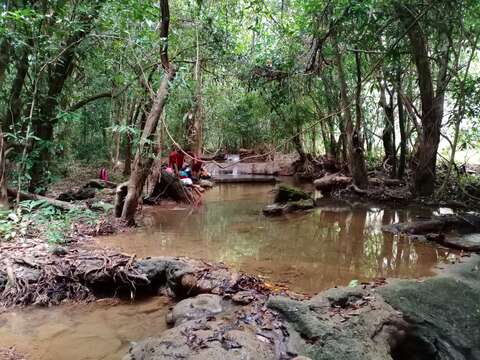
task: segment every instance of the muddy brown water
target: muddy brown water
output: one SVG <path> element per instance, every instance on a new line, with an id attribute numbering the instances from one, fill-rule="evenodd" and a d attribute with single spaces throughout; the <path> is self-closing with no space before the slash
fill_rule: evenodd
<path id="1" fill-rule="evenodd" d="M 50 308 L 30 308 L 11 311 L 0 315 L 0 347 L 6 348 L 13 347 L 29 360 L 114 360 L 121 359 L 127 352 L 131 341 L 136 341 L 159 334 L 166 329 L 165 318 L 168 307 L 168 299 L 158 297 L 141 302 L 112 304 L 108 302 L 99 302 L 88 304 L 63 305 Z"/>
<path id="2" fill-rule="evenodd" d="M 361 204 L 330 203 L 309 213 L 278 218 L 266 218 L 261 213 L 261 208 L 273 200 L 272 184 L 226 184 L 217 186 L 206 193 L 203 205 L 195 209 L 177 206 L 166 209 L 160 207 L 147 209 L 143 220 L 146 227 L 138 232 L 96 239 L 99 245 L 116 248 L 141 257 L 163 255 L 186 256 L 224 263 L 235 269 L 261 276 L 265 281 L 285 285 L 293 290 L 311 294 L 336 285 L 347 285 L 351 280 L 366 281 L 380 277 L 414 278 L 431 275 L 435 266 L 447 260 L 451 253 L 432 244 L 415 242 L 404 238 L 382 233 L 381 226 L 396 221 L 404 221 L 429 214 L 429 210 L 414 208 L 394 209 Z M 61 306 L 45 309 L 29 308 L 0 314 L 0 347 L 14 346 L 30 360 L 70 359 L 74 360 L 117 359 L 128 351 L 129 342 L 160 334 L 166 328 L 165 316 L 168 306 L 165 298 L 154 298 L 147 301 L 112 305 L 107 302 Z"/>
<path id="3" fill-rule="evenodd" d="M 351 204 L 336 202 L 331 202 L 307 214 L 295 215 L 279 218 L 268 218 L 262 215 L 261 209 L 273 200 L 272 184 L 220 184 L 206 193 L 203 205 L 195 209 L 178 206 L 167 209 L 159 207 L 146 210 L 144 218 L 145 229 L 138 232 L 97 239 L 100 246 L 113 247 L 140 257 L 153 256 L 184 256 L 218 262 L 222 262 L 235 269 L 261 276 L 267 282 L 283 284 L 296 291 L 311 294 L 338 285 L 346 285 L 353 280 L 366 281 L 379 277 L 400 277 L 409 278 L 431 275 L 434 266 L 448 257 L 449 252 L 431 244 L 414 242 L 404 238 L 382 233 L 380 226 L 398 221 L 407 221 L 416 217 L 429 215 L 429 209 L 410 208 L 396 209 L 377 207 L 362 203 Z"/>

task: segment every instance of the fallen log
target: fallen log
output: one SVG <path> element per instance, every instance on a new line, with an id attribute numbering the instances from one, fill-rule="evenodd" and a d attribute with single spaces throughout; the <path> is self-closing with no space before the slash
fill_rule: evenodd
<path id="1" fill-rule="evenodd" d="M 330 193 L 335 190 L 339 189 L 343 189 L 352 183 L 352 178 L 335 173 L 335 174 L 326 175 L 314 181 L 314 185 L 316 189 L 321 191 L 325 195 Z"/>
<path id="2" fill-rule="evenodd" d="M 430 219 L 421 220 L 412 222 L 398 223 L 382 226 L 383 231 L 395 234 L 402 233 L 412 235 L 418 235 L 432 233 L 439 233 L 451 230 L 456 230 L 462 233 L 471 233 L 480 231 L 480 216 L 472 213 L 466 213 L 468 214 L 456 215 L 447 215 L 434 217 Z"/>
<path id="3" fill-rule="evenodd" d="M 91 179 L 82 187 L 85 188 L 103 189 L 106 188 L 113 189 L 117 187 L 117 184 L 113 182 L 99 179 Z"/>
<path id="4" fill-rule="evenodd" d="M 65 211 L 69 211 L 78 207 L 63 201 L 54 199 L 39 195 L 25 192 L 20 192 L 20 197 L 19 195 L 20 200 L 42 201 L 52 206 Z M 7 190 L 8 196 L 15 198 L 17 197 L 17 189 L 8 188 Z"/>

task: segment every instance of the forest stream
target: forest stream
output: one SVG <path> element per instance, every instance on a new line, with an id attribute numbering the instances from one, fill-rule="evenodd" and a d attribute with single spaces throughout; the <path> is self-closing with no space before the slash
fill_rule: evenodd
<path id="1" fill-rule="evenodd" d="M 273 200 L 272 184 L 221 184 L 206 193 L 203 205 L 195 209 L 178 206 L 167 208 L 159 207 L 146 209 L 143 220 L 145 227 L 134 233 L 99 238 L 95 241 L 100 246 L 114 248 L 141 258 L 149 256 L 185 256 L 215 262 L 224 262 L 227 266 L 262 277 L 267 283 L 286 287 L 297 292 L 311 294 L 339 285 L 348 285 L 352 280 L 363 281 L 386 277 L 415 278 L 432 275 L 436 266 L 447 261 L 452 252 L 432 244 L 415 241 L 381 232 L 381 226 L 398 221 L 406 221 L 429 214 L 432 210 L 417 208 L 384 208 L 362 203 L 352 204 L 336 202 L 328 203 L 306 214 L 293 214 L 280 218 L 267 218 L 261 214 L 262 207 Z M 113 303 L 102 301 L 90 304 L 63 305 L 46 309 L 37 308 L 17 309 L 0 315 L 0 347 L 14 346 L 31 360 L 44 360 L 64 358 L 84 360 L 91 359 L 117 359 L 127 352 L 129 343 L 153 335 L 157 335 L 166 329 L 165 316 L 169 304 L 166 298 L 160 297 L 134 303 Z"/>

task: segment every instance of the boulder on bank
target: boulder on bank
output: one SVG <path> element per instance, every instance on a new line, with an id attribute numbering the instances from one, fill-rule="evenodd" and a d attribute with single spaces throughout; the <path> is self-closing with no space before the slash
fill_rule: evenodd
<path id="1" fill-rule="evenodd" d="M 273 345 L 268 341 L 262 341 L 256 334 L 255 329 L 227 320 L 212 320 L 205 319 L 197 321 L 189 321 L 164 332 L 161 337 L 144 340 L 133 346 L 123 360 L 159 360 L 166 359 L 205 360 L 221 360 L 225 359 L 234 360 L 254 359 L 259 360 L 272 360 L 277 359 Z"/>
<path id="2" fill-rule="evenodd" d="M 328 360 L 343 359 L 349 360 L 390 359 L 456 359 L 461 360 L 480 359 L 480 313 L 478 309 L 478 300 L 480 296 L 480 257 L 476 256 L 466 262 L 453 265 L 444 273 L 420 282 L 415 280 L 397 280 L 379 288 L 364 286 L 365 287 L 331 289 L 318 295 L 307 301 L 299 301 L 283 296 L 272 297 L 268 303 L 268 307 L 280 313 L 286 322 L 289 335 L 288 353 Z"/>
<path id="3" fill-rule="evenodd" d="M 185 299 L 176 304 L 166 317 L 166 321 L 168 325 L 175 326 L 187 321 L 210 317 L 220 313 L 225 309 L 222 303 L 222 299 L 220 296 L 212 294 L 201 294 L 194 297 Z"/>

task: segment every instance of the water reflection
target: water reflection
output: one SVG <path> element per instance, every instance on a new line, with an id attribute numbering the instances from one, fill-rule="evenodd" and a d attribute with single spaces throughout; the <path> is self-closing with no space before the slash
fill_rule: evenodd
<path id="1" fill-rule="evenodd" d="M 381 226 L 396 221 L 406 221 L 415 217 L 428 215 L 429 210 L 411 208 L 399 209 L 368 207 L 363 204 L 328 203 L 310 213 L 273 219 L 264 217 L 261 213 L 261 208 L 272 200 L 272 185 L 227 184 L 216 187 L 207 194 L 204 205 L 196 210 L 180 208 L 169 210 L 157 208 L 147 213 L 145 220 L 149 226 L 145 231 L 99 239 L 100 244 L 116 247 L 139 256 L 172 255 L 187 256 L 223 262 L 242 271 L 261 275 L 269 281 L 286 284 L 294 290 L 311 293 L 337 285 L 346 285 L 353 279 L 364 281 L 378 277 L 418 277 L 431 274 L 433 265 L 446 259 L 449 253 L 430 244 L 414 242 L 404 238 L 382 233 Z"/>

